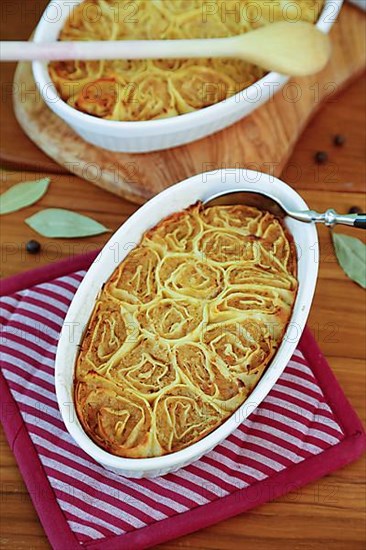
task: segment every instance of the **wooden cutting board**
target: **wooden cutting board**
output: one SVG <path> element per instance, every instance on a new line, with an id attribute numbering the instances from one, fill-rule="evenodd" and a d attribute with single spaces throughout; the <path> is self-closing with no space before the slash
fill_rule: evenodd
<path id="1" fill-rule="evenodd" d="M 86 143 L 45 105 L 36 90 L 29 63 L 20 63 L 17 68 L 14 81 L 14 105 L 16 117 L 26 134 L 49 156 L 62 166 L 74 173 L 111 192 L 137 203 L 142 203 L 165 188 L 196 173 L 222 168 L 249 168 L 279 175 L 287 161 L 300 134 L 305 126 L 324 100 L 332 101 L 339 90 L 365 68 L 365 18 L 361 12 L 346 4 L 331 32 L 333 51 L 331 61 L 319 75 L 292 80 L 266 104 L 238 123 L 218 133 L 190 144 L 164 151 L 141 154 L 113 153 Z"/>

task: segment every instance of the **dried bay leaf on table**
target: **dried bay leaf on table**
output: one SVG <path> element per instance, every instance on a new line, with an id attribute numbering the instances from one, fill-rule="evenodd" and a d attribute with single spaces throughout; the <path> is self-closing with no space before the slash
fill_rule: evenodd
<path id="1" fill-rule="evenodd" d="M 359 239 L 338 233 L 332 232 L 332 238 L 336 256 L 339 263 L 346 275 L 362 287 L 366 289 L 366 245 Z"/>
<path id="2" fill-rule="evenodd" d="M 0 196 L 0 215 L 11 213 L 31 205 L 38 201 L 46 192 L 50 182 L 50 178 L 43 178 L 38 180 L 32 181 L 21 182 L 12 186 L 2 194 Z"/>
<path id="3" fill-rule="evenodd" d="M 33 229 L 40 234 L 46 237 L 55 238 L 77 238 L 97 235 L 111 231 L 103 225 L 89 217 L 64 209 L 50 208 L 41 211 L 26 219 L 26 223 Z"/>

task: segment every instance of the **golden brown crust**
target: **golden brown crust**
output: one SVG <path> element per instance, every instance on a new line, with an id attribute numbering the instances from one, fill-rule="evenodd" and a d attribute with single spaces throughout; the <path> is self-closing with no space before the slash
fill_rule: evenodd
<path id="1" fill-rule="evenodd" d="M 75 400 L 78 417 L 86 432 L 99 445 L 115 455 L 135 458 L 158 456 L 180 450 L 199 440 L 217 427 L 243 403 L 255 386 L 280 345 L 290 318 L 297 290 L 295 244 L 283 221 L 266 212 L 240 205 L 205 208 L 198 202 L 185 210 L 171 215 L 145 233 L 139 245 L 122 261 L 103 288 L 90 318 L 77 361 L 75 375 Z"/>

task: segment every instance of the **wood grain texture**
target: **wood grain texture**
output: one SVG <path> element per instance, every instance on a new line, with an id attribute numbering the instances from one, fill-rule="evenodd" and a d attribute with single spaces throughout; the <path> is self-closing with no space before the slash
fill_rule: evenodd
<path id="1" fill-rule="evenodd" d="M 206 529 L 160 546 L 163 550 L 173 550 L 177 548 L 237 550 L 253 548 L 260 550 L 363 550 L 366 542 L 365 521 L 365 457 L 355 463 L 280 499 Z M 17 125 L 11 107 L 11 93 L 2 100 L 2 114 L 0 159 L 26 160 L 34 173 L 26 173 L 22 163 L 18 172 L 1 173 L 1 190 L 22 179 L 33 179 L 39 175 L 51 175 L 51 184 L 48 194 L 36 205 L 1 218 L 0 236 L 2 275 L 11 275 L 70 255 L 103 246 L 109 235 L 69 241 L 39 239 L 43 244 L 40 256 L 30 256 L 24 252 L 24 243 L 30 238 L 39 238 L 23 222 L 24 218 L 45 206 L 66 207 L 91 215 L 115 230 L 137 207 L 73 175 L 61 175 L 61 168 L 34 146 Z M 312 121 L 299 141 L 284 171 L 284 178 L 303 194 L 308 203 L 317 208 L 333 206 L 343 211 L 354 205 L 365 208 L 365 86 L 364 81 L 358 80 L 348 89 L 326 105 Z M 365 318 L 366 294 L 362 289 L 347 279 L 336 262 L 327 229 L 319 228 L 321 251 L 320 276 L 309 322 L 310 326 L 349 400 L 362 419 L 366 421 L 365 380 Z M 7 442 L 1 433 L 0 444 L 0 490 L 1 524 L 0 547 L 9 550 L 48 549 L 49 545 Z M 9 0 L 9 16 L 1 18 L 3 38 L 24 38 L 29 35 L 46 0 Z M 313 163 L 315 150 L 327 150 L 330 161 L 319 170 Z M 332 136 L 340 131 L 348 140 L 343 148 L 332 147 Z M 14 65 L 4 65 L 1 83 L 11 82 Z M 360 231 L 342 228 L 338 230 L 360 237 Z M 333 162 L 336 167 L 336 177 L 328 176 Z M 295 178 L 294 163 L 301 171 L 301 176 Z M 29 10 L 24 14 L 24 4 Z"/>
<path id="2" fill-rule="evenodd" d="M 14 86 L 14 107 L 17 119 L 27 135 L 50 157 L 63 167 L 105 189 L 134 202 L 141 203 L 165 188 L 194 174 L 218 168 L 245 167 L 280 175 L 298 138 L 310 118 L 317 110 L 324 99 L 331 100 L 347 81 L 362 71 L 365 65 L 365 44 L 363 38 L 366 22 L 357 9 L 346 4 L 342 10 L 339 18 L 331 32 L 333 50 L 331 59 L 327 67 L 319 74 L 304 78 L 293 79 L 263 106 L 248 117 L 228 128 L 211 136 L 181 147 L 145 154 L 112 153 L 84 142 L 71 128 L 48 109 L 37 90 L 29 63 L 20 63 L 15 73 Z"/>

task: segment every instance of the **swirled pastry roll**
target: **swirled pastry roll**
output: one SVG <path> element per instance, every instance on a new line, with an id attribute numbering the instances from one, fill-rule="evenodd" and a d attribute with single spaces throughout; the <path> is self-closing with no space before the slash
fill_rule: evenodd
<path id="1" fill-rule="evenodd" d="M 157 296 L 158 288 L 155 273 L 160 260 L 159 256 L 154 250 L 147 247 L 138 247 L 130 253 L 121 266 L 113 275 L 106 286 L 106 291 L 110 293 L 114 298 L 126 301 L 134 304 L 147 303 Z"/>
<path id="2" fill-rule="evenodd" d="M 116 107 L 118 98 L 118 85 L 114 78 L 98 78 L 100 79 L 91 80 L 86 84 L 81 87 L 79 91 L 69 98 L 68 104 L 88 114 L 106 119 L 113 118 L 113 113 Z"/>
<path id="3" fill-rule="evenodd" d="M 296 253 L 293 241 L 283 222 L 267 212 L 242 205 L 210 207 L 206 209 L 198 203 L 161 221 L 158 225 L 145 233 L 139 245 L 128 254 L 101 290 L 82 341 L 75 372 L 75 400 L 78 417 L 86 432 L 94 442 L 113 454 L 133 458 L 158 456 L 177 451 L 199 440 L 217 427 L 244 402 L 255 386 L 279 347 L 290 318 L 297 290 L 296 267 Z"/>
<path id="4" fill-rule="evenodd" d="M 134 392 L 115 384 L 103 377 L 92 371 L 77 382 L 75 389 L 75 396 L 77 412 L 82 421 L 87 433 L 92 434 L 93 440 L 105 449 L 117 455 L 133 458 L 149 456 L 152 449 L 157 448 L 153 441 L 154 437 L 152 429 L 152 416 L 149 404 Z"/>
<path id="5" fill-rule="evenodd" d="M 84 352 L 80 358 L 78 367 L 80 372 L 93 370 L 99 371 L 118 350 L 122 348 L 125 343 L 127 338 L 126 317 L 122 311 L 122 304 L 115 300 L 111 299 L 107 301 L 98 301 L 94 309 L 90 322 L 92 329 L 87 330 L 84 337 L 83 348 Z"/>
<path id="6" fill-rule="evenodd" d="M 180 253 L 178 254 L 167 254 L 159 265 L 159 269 L 156 275 L 160 284 L 164 284 L 166 291 L 171 297 L 180 298 L 183 296 L 187 296 L 198 299 L 206 299 L 215 297 L 220 293 L 224 285 L 224 271 L 221 267 L 210 265 L 206 262 L 199 260 L 193 255 Z"/>
<path id="7" fill-rule="evenodd" d="M 220 421 L 220 414 L 218 410 L 198 393 L 186 385 L 178 383 L 175 387 L 163 393 L 156 401 L 153 413 L 154 414 L 156 435 L 164 455 L 181 449 L 190 445 L 211 431 Z"/>
<path id="8" fill-rule="evenodd" d="M 132 390 L 136 390 L 139 394 L 149 401 L 153 401 L 161 391 L 169 387 L 180 380 L 177 372 L 173 365 L 170 347 L 164 343 L 152 338 L 141 336 L 133 347 L 120 356 L 116 353 L 116 358 L 111 364 L 108 375 L 109 377 L 125 387 L 129 386 Z"/>
<path id="9" fill-rule="evenodd" d="M 49 64 L 49 73 L 63 100 L 76 109 L 93 116 L 110 120 L 133 121 L 151 120 L 174 116 L 194 111 L 219 102 L 243 90 L 264 76 L 265 70 L 241 60 L 225 58 L 199 58 L 172 60 L 109 60 L 94 62 L 53 62 Z M 84 0 L 72 10 L 59 36 L 60 40 L 144 40 L 169 39 L 218 38 L 238 35 L 277 21 L 285 20 L 294 21 L 303 20 L 315 23 L 325 0 L 88 0 Z M 106 91 L 106 81 L 114 81 L 113 90 Z"/>

